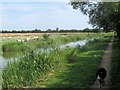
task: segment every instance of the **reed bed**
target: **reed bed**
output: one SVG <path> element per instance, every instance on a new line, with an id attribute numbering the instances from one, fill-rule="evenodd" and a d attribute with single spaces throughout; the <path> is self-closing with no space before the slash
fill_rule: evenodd
<path id="1" fill-rule="evenodd" d="M 65 49 L 61 50 L 61 49 L 57 47 L 53 47 L 53 50 L 49 51 L 39 52 L 37 52 L 30 48 L 28 51 L 24 52 L 24 56 L 18 59 L 19 60 L 14 60 L 13 62 L 9 62 L 7 66 L 3 69 L 2 74 L 3 81 L 2 86 L 4 88 L 8 88 L 12 87 L 12 88 L 35 87 L 42 87 L 42 86 L 55 88 L 69 87 L 77 88 L 80 87 L 88 87 L 94 82 L 95 78 L 94 76 L 97 69 L 99 65 L 99 63 L 103 55 L 103 54 L 108 42 L 110 41 L 111 37 L 106 37 L 110 35 L 99 35 L 99 38 L 89 42 L 84 46 L 82 47 L 78 46 L 74 48 L 66 47 Z M 63 39 L 65 42 L 73 40 L 72 41 L 76 40 L 81 39 L 81 38 L 77 36 L 71 37 L 70 35 L 71 39 L 67 37 L 66 39 L 64 36 L 64 40 L 63 38 L 57 37 L 59 38 L 58 41 L 62 39 Z M 50 79 L 49 76 L 50 76 L 49 72 L 52 72 L 53 75 L 51 80 L 48 79 Z M 97 35 L 95 36 L 92 35 L 88 37 L 90 38 L 97 37 Z M 44 77 L 44 76 L 48 77 L 47 82 L 46 80 Z M 54 79 L 56 79 L 57 83 L 54 82 Z M 59 79 L 61 79 L 64 81 L 60 81 L 59 83 Z M 53 40 L 56 41 L 56 40 L 57 39 Z M 44 41 L 47 42 L 47 40 Z M 73 76 L 76 75 L 78 76 Z"/>
<path id="2" fill-rule="evenodd" d="M 47 34 L 43 34 L 43 38 L 39 38 L 38 40 L 32 40 L 25 42 L 17 42 L 13 40 L 3 41 L 2 46 L 2 48 L 1 48 L 3 52 L 15 52 L 22 51 L 26 51 L 30 49 L 34 49 L 44 47 L 52 46 L 56 46 L 62 44 L 64 44 L 70 42 L 81 40 L 85 39 L 89 39 L 93 37 L 97 37 L 97 34 L 88 34 L 90 35 L 85 34 L 81 35 L 83 34 L 78 35 L 80 34 L 76 35 L 57 35 L 59 36 L 55 35 L 51 35 L 46 38 L 45 36 L 47 36 Z"/>
<path id="3" fill-rule="evenodd" d="M 55 83 L 53 84 L 55 85 L 47 83 L 46 87 L 82 87 L 84 86 L 89 87 L 89 85 L 93 83 L 94 79 L 95 71 L 97 70 L 98 66 L 103 54 L 108 42 L 110 41 L 110 38 L 104 38 L 104 36 L 101 36 L 100 38 L 90 42 L 89 43 L 82 47 L 79 46 L 75 48 L 72 48 L 68 47 L 63 50 L 62 50 L 59 48 L 53 48 L 53 50 L 48 53 L 47 51 L 45 52 L 36 52 L 32 50 L 31 50 L 28 52 L 26 52 L 24 57 L 22 57 L 16 61 L 12 62 L 9 62 L 6 68 L 4 69 L 3 70 L 2 76 L 3 80 L 3 85 L 2 83 L 3 88 L 10 88 L 8 87 L 17 88 L 31 86 L 35 85 L 36 82 L 39 88 L 41 84 L 41 81 L 44 86 L 44 84 L 45 80 L 44 80 L 43 76 L 48 74 L 48 72 L 54 71 L 56 72 L 60 70 L 62 73 L 63 71 L 63 76 L 59 78 L 66 79 L 62 82 L 60 82 L 56 84 Z M 60 73 L 56 73 L 57 77 L 53 77 L 57 79 Z M 65 70 L 67 70 L 68 73 L 67 74 Z M 77 78 L 73 76 L 76 75 L 77 77 Z M 64 69 L 64 67 L 66 68 L 68 69 Z M 59 69 L 57 68 L 62 67 Z M 53 74 L 55 74 L 54 72 Z M 47 81 L 49 82 L 49 80 Z"/>

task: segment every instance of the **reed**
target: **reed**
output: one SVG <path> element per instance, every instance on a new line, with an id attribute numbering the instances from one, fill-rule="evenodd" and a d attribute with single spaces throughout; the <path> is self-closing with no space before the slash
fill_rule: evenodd
<path id="1" fill-rule="evenodd" d="M 92 85 L 95 79 L 95 75 L 96 71 L 97 70 L 101 59 L 108 42 L 110 42 L 111 38 L 110 37 L 106 37 L 105 38 L 106 34 L 104 35 L 100 35 L 100 37 L 99 38 L 89 42 L 84 46 L 82 47 L 78 46 L 74 48 L 66 47 L 65 49 L 61 50 L 61 49 L 57 47 L 53 47 L 53 50 L 49 51 L 39 52 L 34 51 L 31 49 L 30 48 L 29 52 L 25 52 L 24 57 L 22 57 L 18 59 L 13 62 L 9 62 L 6 68 L 4 68 L 2 74 L 3 82 L 2 84 L 3 88 L 8 88 L 12 86 L 13 88 L 17 87 L 24 87 L 36 85 L 33 87 L 41 87 L 41 84 L 47 87 L 53 87 L 51 88 L 57 87 L 61 87 L 59 88 L 66 87 L 71 87 L 75 88 L 82 87 L 90 87 L 90 85 Z M 48 77 L 51 76 L 47 73 L 52 72 L 53 72 L 52 80 Z M 78 40 L 78 36 L 76 36 L 77 38 L 72 37 L 73 39 Z M 64 41 L 68 40 L 69 41 L 71 39 L 67 39 Z M 89 39 L 90 37 L 92 38 L 94 36 L 90 36 Z M 46 82 L 46 77 L 48 78 Z M 45 78 L 42 76 L 46 76 Z M 47 81 L 47 85 L 46 83 Z"/>
<path id="2" fill-rule="evenodd" d="M 11 40 L 11 43 L 9 39 L 8 44 L 7 41 L 4 41 L 2 44 L 2 48 L 1 48 L 3 52 L 15 52 L 22 51 L 26 51 L 30 49 L 34 49 L 43 47 L 54 46 L 67 43 L 70 42 L 81 40 L 85 39 L 89 39 L 95 37 L 93 38 L 97 37 L 97 34 L 91 34 L 86 37 L 86 34 L 85 36 L 83 35 L 70 35 L 56 36 L 53 37 L 46 34 L 43 35 L 44 38 L 43 39 L 33 40 L 26 42 L 18 42 Z"/>
<path id="3" fill-rule="evenodd" d="M 12 86 L 13 88 L 18 87 L 22 87 L 31 86 L 35 83 L 37 83 L 37 79 L 38 80 L 42 79 L 42 75 L 46 74 L 48 72 L 55 70 L 59 67 L 61 67 L 64 65 L 70 66 L 66 69 L 68 69 L 70 75 L 76 72 L 73 71 L 79 66 L 81 71 L 81 74 L 78 69 L 76 75 L 79 74 L 82 79 L 83 77 L 81 84 L 82 82 L 84 83 L 88 81 L 84 81 L 85 79 L 87 80 L 87 78 L 94 78 L 95 70 L 97 70 L 97 67 L 104 52 L 105 47 L 107 46 L 107 42 L 111 40 L 110 39 L 106 40 L 106 39 L 99 40 L 98 38 L 99 43 L 95 41 L 90 42 L 86 45 L 80 48 L 76 47 L 77 48 L 72 48 L 68 47 L 63 50 L 59 49 L 60 48 L 55 48 L 51 51 L 48 54 L 47 50 L 46 52 L 41 52 L 37 53 L 34 51 L 30 51 L 25 54 L 25 56 L 17 60 L 17 63 L 16 61 L 8 63 L 7 67 L 3 70 L 2 76 L 3 80 L 3 88 L 9 87 Z M 90 84 L 89 83 L 92 81 L 90 80 L 89 79 L 87 84 L 84 85 Z M 71 80 L 69 76 L 67 76 L 68 77 L 68 81 Z M 88 76 L 82 76 L 82 73 L 85 73 L 83 74 Z M 65 84 L 67 85 L 63 87 L 65 87 L 70 85 Z M 75 87 L 77 86 L 73 86 L 71 87 Z M 89 71 L 91 71 L 92 69 L 92 72 Z M 73 84 L 72 81 L 71 83 Z M 76 66 L 77 64 L 78 66 Z M 66 77 L 66 73 L 65 75 Z M 100 47 L 102 48 L 99 48 Z M 84 57 L 86 58 L 83 58 Z M 90 69 L 87 69 L 88 68 Z M 64 69 L 63 70 L 64 72 Z M 89 75 L 88 73 L 89 72 Z M 63 77 L 64 79 L 64 76 Z M 77 78 L 76 79 L 77 81 Z M 92 80 L 93 82 L 93 79 Z"/>

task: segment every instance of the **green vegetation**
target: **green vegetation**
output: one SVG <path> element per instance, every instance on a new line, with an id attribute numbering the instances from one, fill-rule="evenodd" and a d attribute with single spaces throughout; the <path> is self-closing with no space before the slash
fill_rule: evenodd
<path id="1" fill-rule="evenodd" d="M 81 48 L 80 49 L 78 45 L 77 49 L 76 47 L 74 51 L 70 52 L 71 53 L 67 55 L 66 60 L 68 60 L 68 63 L 64 66 L 63 67 L 58 69 L 56 74 L 56 71 L 54 75 L 54 73 L 49 73 L 52 74 L 53 74 L 53 76 L 49 75 L 49 76 L 50 77 L 46 76 L 43 82 L 40 82 L 36 85 L 39 87 L 41 87 L 41 86 L 38 85 L 42 85 L 42 87 L 47 87 L 52 88 L 90 88 L 90 87 L 93 83 L 95 80 L 95 76 L 97 68 L 98 70 L 99 63 L 102 58 L 104 51 L 105 47 L 106 49 L 107 43 L 109 40 L 105 41 L 107 40 L 98 40 L 97 44 L 96 46 L 96 41 L 89 42 L 87 45 Z M 98 48 L 99 47 L 101 48 Z"/>
<path id="2" fill-rule="evenodd" d="M 1 32 L 4 33 L 75 33 L 78 32 L 76 33 L 82 32 L 80 33 L 85 32 L 91 32 L 92 33 L 96 32 L 97 29 L 92 29 L 86 28 L 82 30 L 74 29 L 69 29 L 71 30 L 66 29 L 62 29 L 56 28 L 56 30 L 54 29 L 48 29 L 44 31 L 39 29 L 31 30 L 21 30 L 23 31 L 13 30 L 12 31 L 4 30 L 0 31 L 1 34 Z M 100 32 L 103 32 L 101 28 Z"/>
<path id="3" fill-rule="evenodd" d="M 7 51 L 9 52 L 14 51 L 18 51 L 16 52 L 20 51 L 23 51 L 30 48 L 28 46 L 26 43 L 15 43 L 17 42 L 14 43 L 4 44 L 2 47 L 3 52 L 7 52 Z"/>
<path id="4" fill-rule="evenodd" d="M 85 39 L 89 39 L 93 37 L 93 34 L 95 38 L 96 36 L 97 38 L 98 34 L 94 34 L 95 33 L 91 34 L 88 35 L 86 34 L 81 35 L 83 34 L 78 35 L 80 34 L 76 35 L 50 35 L 52 36 L 45 34 L 44 33 L 42 40 L 41 38 L 37 40 L 33 40 L 26 42 L 17 42 L 12 40 L 11 43 L 9 39 L 8 44 L 5 40 L 2 44 L 2 51 L 5 52 L 14 52 L 23 51 L 27 51 L 31 49 L 34 50 L 38 48 L 52 46 L 54 46 L 67 43 L 69 42 L 81 40 Z"/>
<path id="5" fill-rule="evenodd" d="M 91 41 L 84 46 L 82 47 L 78 46 L 75 48 L 70 48 L 68 47 L 63 50 L 61 50 L 58 48 L 54 48 L 54 50 L 48 53 L 49 52 L 40 52 L 38 53 L 34 51 L 29 51 L 29 53 L 25 53 L 25 56 L 20 58 L 17 62 L 8 63 L 7 67 L 3 70 L 2 76 L 3 80 L 3 88 L 12 86 L 13 88 L 16 87 L 41 87 L 64 88 L 64 87 L 73 88 L 87 87 L 89 88 L 93 83 L 95 79 L 95 75 L 97 68 L 98 70 L 99 63 L 103 55 L 103 54 L 108 42 L 110 41 L 110 37 L 106 37 L 106 35 L 100 35 L 100 38 L 93 41 Z"/>
<path id="6" fill-rule="evenodd" d="M 111 84 L 112 90 L 115 89 L 116 90 L 116 88 L 120 88 L 120 40 L 119 40 L 116 38 L 114 38 L 113 44 L 112 55 L 111 68 Z"/>
<path id="7" fill-rule="evenodd" d="M 45 34 L 44 33 L 43 37 L 45 40 L 49 39 L 49 35 Z"/>
<path id="8" fill-rule="evenodd" d="M 72 5 L 73 9 L 76 9 L 81 10 L 82 13 L 88 16 L 89 16 L 89 23 L 94 27 L 99 28 L 103 28 L 104 31 L 109 32 L 113 30 L 115 31 L 118 38 L 120 39 L 120 2 L 96 2 L 98 3 L 94 2 L 76 2 L 76 0 L 71 0 L 70 4 Z M 98 30 L 99 32 L 99 29 Z"/>
<path id="9" fill-rule="evenodd" d="M 2 53 L 2 43 L 1 45 L 2 41 L 1 39 L 0 42 L 0 56 Z"/>

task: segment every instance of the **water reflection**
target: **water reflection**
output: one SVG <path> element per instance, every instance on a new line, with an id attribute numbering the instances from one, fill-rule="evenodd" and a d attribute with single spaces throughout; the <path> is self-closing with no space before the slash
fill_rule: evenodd
<path id="1" fill-rule="evenodd" d="M 19 59 L 22 55 L 22 58 L 24 56 L 23 52 L 17 52 L 19 53 L 13 52 L 6 52 L 5 54 L 4 52 L 2 56 L 0 56 L 0 62 L 1 60 L 0 65 L 0 69 L 1 69 L 5 67 L 6 67 L 8 61 L 12 61 L 15 60 L 16 57 L 16 61 L 18 57 Z M 75 42 L 71 42 L 67 44 L 65 44 L 58 46 L 60 49 L 64 49 L 66 47 L 75 47 L 79 45 L 79 46 L 83 46 L 88 42 L 92 40 L 94 39 L 92 39 L 90 40 L 84 40 Z M 52 47 L 48 47 L 46 48 L 41 48 L 37 49 L 38 54 L 40 52 L 48 52 L 48 53 L 52 50 L 54 49 Z M 0 70 L 0 71 L 1 71 L 2 70 Z"/>
<path id="2" fill-rule="evenodd" d="M 7 59 L 1 56 L 0 57 L 0 72 L 1 70 L 1 69 L 5 67 L 7 64 Z M 10 61 L 10 58 L 9 59 Z"/>
<path id="3" fill-rule="evenodd" d="M 88 40 L 81 40 L 83 41 L 71 42 L 67 44 L 64 44 L 57 47 L 61 49 L 61 50 L 67 47 L 73 47 L 73 48 L 77 46 L 83 46 L 88 42 L 90 41 Z M 42 52 L 47 52 L 48 53 L 54 49 L 52 47 L 48 47 L 46 48 L 41 48 L 37 49 L 37 53 Z"/>
<path id="4" fill-rule="evenodd" d="M 63 45 L 60 45 L 60 48 L 63 49 L 66 47 L 75 47 L 79 45 L 80 46 L 84 46 L 88 41 L 87 40 L 83 40 L 83 41 L 71 42 L 67 44 Z"/>
<path id="5" fill-rule="evenodd" d="M 18 57 L 19 59 L 22 54 L 22 52 L 16 52 L 18 53 L 14 52 L 6 52 L 2 53 L 2 55 L 0 57 L 0 72 L 5 66 L 6 68 L 7 62 L 11 62 L 15 60 L 17 60 Z"/>

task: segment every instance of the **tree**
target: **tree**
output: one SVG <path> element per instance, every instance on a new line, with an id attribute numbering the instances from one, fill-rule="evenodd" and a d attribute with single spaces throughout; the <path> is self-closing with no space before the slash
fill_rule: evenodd
<path id="1" fill-rule="evenodd" d="M 115 30 L 117 34 L 117 35 L 120 39 L 120 29 L 119 31 L 120 27 L 120 16 L 119 18 L 120 14 L 120 2 L 75 2 L 75 0 L 74 0 L 69 3 L 72 5 L 73 9 L 80 9 L 82 13 L 89 16 L 89 22 L 93 27 L 98 28 L 102 28 L 105 30 L 103 31 L 109 32 L 111 30 Z"/>
<path id="2" fill-rule="evenodd" d="M 56 29 L 57 33 L 59 30 L 58 26 Z"/>

